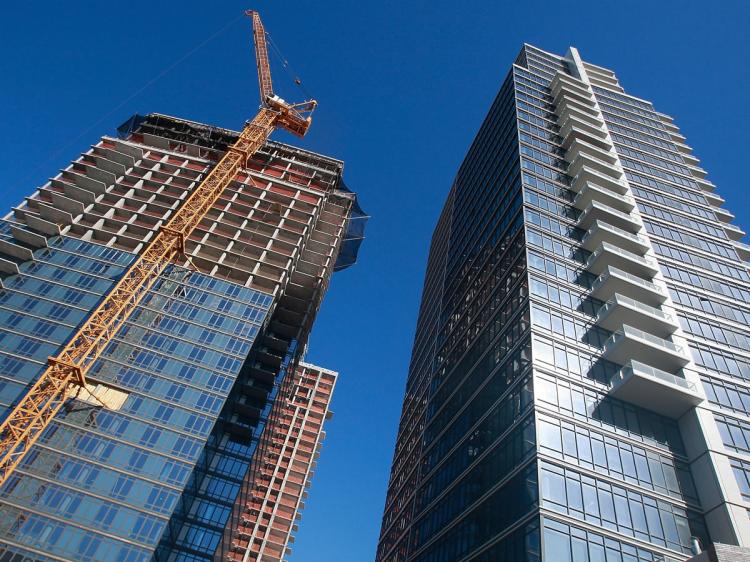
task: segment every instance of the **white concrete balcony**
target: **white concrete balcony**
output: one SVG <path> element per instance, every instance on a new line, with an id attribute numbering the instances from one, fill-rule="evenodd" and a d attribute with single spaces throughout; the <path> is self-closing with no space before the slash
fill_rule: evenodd
<path id="1" fill-rule="evenodd" d="M 557 106 L 572 103 L 578 104 L 594 110 L 596 109 L 596 103 L 590 94 L 584 93 L 584 91 L 580 89 L 564 86 L 559 89 L 557 93 L 553 98 L 553 103 Z"/>
<path id="2" fill-rule="evenodd" d="M 621 329 L 612 334 L 605 342 L 602 357 L 620 365 L 625 365 L 636 357 L 646 362 L 651 366 L 664 371 L 674 371 L 680 369 L 690 362 L 681 346 L 667 340 L 628 325 L 623 325 Z"/>
<path id="3" fill-rule="evenodd" d="M 725 199 L 716 193 L 712 193 L 706 192 L 704 195 L 708 203 L 714 207 L 720 207 L 726 202 Z"/>
<path id="4" fill-rule="evenodd" d="M 572 142 L 573 138 L 580 138 L 590 143 L 601 147 L 606 150 L 612 149 L 612 146 L 608 139 L 606 131 L 602 127 L 593 125 L 587 121 L 572 116 L 565 120 L 560 120 L 560 135 L 563 139 L 563 146 L 567 148 L 569 142 Z"/>
<path id="5" fill-rule="evenodd" d="M 599 310 L 597 316 L 597 325 L 611 331 L 621 330 L 624 325 L 636 326 L 649 333 L 664 338 L 673 334 L 678 328 L 675 318 L 671 315 L 659 309 L 616 292 Z"/>
<path id="6" fill-rule="evenodd" d="M 566 157 L 565 157 L 568 162 L 573 162 L 578 155 L 582 153 L 587 154 L 611 165 L 616 165 L 618 161 L 615 153 L 609 150 L 605 150 L 580 139 L 574 139 L 569 145 L 567 149 Z"/>
<path id="7" fill-rule="evenodd" d="M 576 208 L 583 210 L 594 201 L 597 201 L 624 213 L 630 213 L 635 207 L 635 199 L 629 195 L 616 193 L 608 189 L 601 187 L 595 183 L 587 182 L 583 188 L 577 193 L 572 203 Z"/>
<path id="8" fill-rule="evenodd" d="M 693 383 L 681 377 L 634 360 L 630 360 L 612 379 L 609 394 L 619 399 L 666 416 L 676 419 L 692 408 L 700 404 L 704 398 L 699 388 Z"/>
<path id="9" fill-rule="evenodd" d="M 744 237 L 746 233 L 741 229 L 735 225 L 731 224 L 723 224 L 722 226 L 727 236 L 731 240 L 738 241 Z"/>
<path id="10" fill-rule="evenodd" d="M 559 117 L 562 123 L 571 118 L 574 118 L 583 123 L 587 123 L 592 127 L 602 130 L 604 130 L 604 121 L 597 115 L 593 115 L 587 111 L 581 110 L 571 105 L 561 105 L 556 108 L 556 113 Z"/>
<path id="11" fill-rule="evenodd" d="M 683 154 L 682 157 L 685 162 L 688 166 L 697 167 L 699 167 L 700 164 L 700 160 L 693 155 L 691 154 Z"/>
<path id="12" fill-rule="evenodd" d="M 658 273 L 658 266 L 655 261 L 622 249 L 606 242 L 602 242 L 596 251 L 590 255 L 585 267 L 591 272 L 598 275 L 604 272 L 605 268 L 611 266 L 626 271 L 643 278 L 647 279 L 651 279 Z"/>
<path id="13" fill-rule="evenodd" d="M 579 87 L 564 85 L 560 85 L 557 89 L 552 91 L 553 97 L 553 102 L 556 106 L 565 103 L 566 100 L 573 99 L 580 103 L 593 106 L 594 102 L 592 95 L 589 91 Z"/>
<path id="14" fill-rule="evenodd" d="M 712 182 L 706 179 L 695 178 L 695 180 L 701 188 L 703 190 L 707 192 L 711 192 L 715 191 L 716 187 Z"/>
<path id="15" fill-rule="evenodd" d="M 581 246 L 589 251 L 593 251 L 598 247 L 601 242 L 607 242 L 638 255 L 642 256 L 646 254 L 650 247 L 647 239 L 643 235 L 634 234 L 605 222 L 596 220 L 592 223 L 581 241 Z"/>
<path id="16" fill-rule="evenodd" d="M 744 243 L 740 241 L 731 240 L 731 243 L 737 253 L 739 258 L 744 261 L 750 260 L 750 245 Z"/>
<path id="17" fill-rule="evenodd" d="M 667 299 L 666 290 L 655 284 L 621 269 L 609 265 L 602 272 L 592 285 L 591 296 L 600 300 L 608 301 L 616 294 L 626 295 L 645 304 L 656 306 L 663 304 Z"/>
<path id="18" fill-rule="evenodd" d="M 596 134 L 589 130 L 585 130 L 576 124 L 574 120 L 568 120 L 565 125 L 565 130 L 561 129 L 561 136 L 564 132 L 562 147 L 568 149 L 576 139 L 582 140 L 603 150 L 608 151 L 612 149 L 612 145 L 607 138 L 606 134 L 602 129 L 601 134 Z"/>
<path id="19" fill-rule="evenodd" d="M 592 100 L 584 100 L 578 97 L 574 97 L 568 96 L 565 92 L 561 92 L 561 95 L 556 98 L 555 107 L 556 105 L 556 113 L 560 114 L 562 112 L 562 108 L 567 107 L 588 115 L 593 118 L 599 119 L 600 114 Z"/>
<path id="20" fill-rule="evenodd" d="M 577 96 L 583 99 L 592 100 L 593 98 L 591 92 L 585 83 L 573 77 L 563 73 L 558 72 L 551 82 L 550 87 L 552 96 L 556 98 L 563 90 L 572 96 Z"/>
<path id="21" fill-rule="evenodd" d="M 575 176 L 585 167 L 590 168 L 602 174 L 612 177 L 616 180 L 621 180 L 624 174 L 622 169 L 618 166 L 597 158 L 589 154 L 583 152 L 579 152 L 574 160 L 569 164 L 568 173 L 571 176 Z"/>
<path id="22" fill-rule="evenodd" d="M 618 180 L 609 175 L 603 174 L 585 165 L 573 178 L 571 182 L 571 189 L 576 192 L 580 192 L 587 183 L 592 183 L 620 194 L 626 194 L 628 191 L 628 187 L 624 180 Z"/>
<path id="23" fill-rule="evenodd" d="M 587 107 L 596 107 L 593 97 L 587 91 L 577 88 L 567 86 L 563 86 L 558 89 L 556 94 L 553 97 L 553 102 L 556 107 L 570 103 L 571 100 Z"/>
<path id="24" fill-rule="evenodd" d="M 587 229 L 596 221 L 600 221 L 605 222 L 631 233 L 637 233 L 643 228 L 637 217 L 629 213 L 624 213 L 605 204 L 598 201 L 592 201 L 583 211 L 579 217 L 577 223 L 580 228 Z"/>
<path id="25" fill-rule="evenodd" d="M 735 217 L 735 215 L 727 210 L 722 208 L 713 209 L 716 216 L 721 222 L 726 223 L 730 223 Z"/>

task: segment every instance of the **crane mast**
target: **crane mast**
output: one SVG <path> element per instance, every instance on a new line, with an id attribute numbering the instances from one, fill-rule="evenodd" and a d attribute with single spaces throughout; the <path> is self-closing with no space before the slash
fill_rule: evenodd
<path id="1" fill-rule="evenodd" d="M 312 122 L 309 113 L 317 106 L 314 100 L 292 105 L 273 94 L 265 31 L 257 11 L 247 11 L 253 22 L 253 33 L 261 99 L 261 108 L 255 117 L 246 123 L 235 143 L 230 146 L 216 165 L 148 244 L 116 284 L 57 355 L 48 359 L 48 365 L 36 382 L 19 401 L 0 426 L 0 487 L 6 481 L 75 389 L 85 386 L 87 372 L 165 269 L 176 258 L 185 254 L 185 242 L 248 160 L 261 148 L 275 128 L 282 128 L 300 137 L 304 136 Z"/>

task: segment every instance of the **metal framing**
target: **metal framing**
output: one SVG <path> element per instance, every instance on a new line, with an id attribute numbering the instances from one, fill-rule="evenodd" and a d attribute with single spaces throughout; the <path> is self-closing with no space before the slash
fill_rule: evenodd
<path id="1" fill-rule="evenodd" d="M 253 24 L 262 101 L 263 105 L 254 119 L 246 124 L 238 139 L 227 151 L 208 175 L 188 197 L 169 221 L 162 228 L 57 356 L 48 358 L 49 365 L 0 426 L 0 487 L 6 481 L 65 402 L 69 392 L 84 385 L 87 372 L 172 259 L 184 253 L 184 242 L 218 200 L 224 190 L 235 178 L 238 171 L 265 142 L 276 127 L 282 127 L 300 136 L 305 135 L 310 123 L 310 117 L 304 118 L 295 107 L 273 96 L 263 27 L 257 12 L 252 12 Z M 311 111 L 316 106 L 314 101 L 301 105 Z M 262 48 L 256 43 L 262 35 Z M 267 91 L 265 91 L 264 78 L 267 74 Z"/>

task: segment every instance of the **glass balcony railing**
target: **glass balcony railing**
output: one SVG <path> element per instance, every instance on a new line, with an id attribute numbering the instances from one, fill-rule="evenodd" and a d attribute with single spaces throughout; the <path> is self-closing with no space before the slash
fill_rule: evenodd
<path id="1" fill-rule="evenodd" d="M 589 227 L 589 230 L 582 239 L 582 243 L 589 237 L 594 229 L 597 228 L 604 230 L 626 239 L 634 244 L 639 246 L 648 247 L 648 240 L 643 236 L 638 234 L 634 234 L 611 224 L 597 219 L 593 221 Z"/>
<path id="2" fill-rule="evenodd" d="M 637 339 L 645 342 L 652 346 L 660 348 L 676 355 L 684 356 L 682 347 L 673 342 L 648 333 L 628 325 L 623 325 L 622 328 L 614 333 L 605 341 L 604 346 L 605 351 L 613 348 L 621 341 L 626 338 Z"/>
<path id="3" fill-rule="evenodd" d="M 627 296 L 620 294 L 615 294 L 613 298 L 606 302 L 598 311 L 598 318 L 602 318 L 616 306 L 626 306 L 648 315 L 652 316 L 660 320 L 674 325 L 675 321 L 672 315 L 652 306 L 645 304 Z"/>
<path id="4" fill-rule="evenodd" d="M 597 289 L 613 276 L 624 278 L 631 283 L 640 287 L 647 291 L 664 295 L 664 291 L 657 285 L 621 269 L 609 265 L 600 276 L 596 279 L 592 285 L 592 291 Z"/>
<path id="5" fill-rule="evenodd" d="M 566 155 L 571 163 L 577 154 L 582 153 L 598 158 L 600 160 L 608 162 L 613 165 L 617 162 L 617 157 L 615 153 L 610 150 L 604 149 L 578 137 L 571 142 Z"/>
<path id="6" fill-rule="evenodd" d="M 614 254 L 650 270 L 659 271 L 656 262 L 646 257 L 640 256 L 632 252 L 625 250 L 606 242 L 602 242 L 600 247 L 590 255 L 587 261 L 587 267 L 590 267 L 603 253 L 608 252 Z"/>
<path id="7" fill-rule="evenodd" d="M 744 237 L 746 233 L 742 229 L 735 225 L 729 223 L 725 223 L 721 225 L 725 231 L 730 240 L 739 240 Z"/>
<path id="8" fill-rule="evenodd" d="M 576 175 L 584 166 L 588 166 L 602 173 L 612 177 L 617 180 L 623 177 L 623 170 L 617 165 L 600 159 L 586 152 L 578 151 L 579 152 L 566 154 L 566 158 L 570 163 L 568 171 L 570 175 Z M 567 159 L 572 156 L 572 160 Z"/>
<path id="9" fill-rule="evenodd" d="M 652 411 L 672 419 L 678 419 L 688 411 L 702 403 L 705 397 L 699 385 L 685 379 L 668 371 L 631 359 L 611 379 L 609 393 L 616 398 Z"/>
<path id="10" fill-rule="evenodd" d="M 629 195 L 616 192 L 611 189 L 604 187 L 593 182 L 587 182 L 585 186 L 579 192 L 574 200 L 575 205 L 575 199 L 579 199 L 579 196 L 585 196 L 586 192 L 592 192 L 591 198 L 595 199 L 597 193 L 602 195 L 608 199 L 617 198 L 617 200 L 625 202 L 628 209 L 632 209 L 635 205 L 635 199 Z"/>
<path id="11" fill-rule="evenodd" d="M 579 172 L 575 174 L 571 183 L 571 187 L 576 191 L 580 191 L 589 181 L 606 187 L 620 194 L 625 194 L 628 190 L 628 186 L 624 181 L 602 173 L 588 166 L 583 166 Z"/>
<path id="12" fill-rule="evenodd" d="M 693 392 L 698 392 L 695 384 L 681 377 L 645 364 L 635 360 L 631 360 L 628 364 L 623 367 L 613 378 L 624 380 L 632 376 L 646 376 L 672 384 Z M 617 383 L 614 379 L 612 382 Z"/>
<path id="13" fill-rule="evenodd" d="M 593 115 L 599 116 L 599 113 L 592 99 L 584 100 L 579 97 L 571 96 L 567 91 L 563 90 L 555 99 L 555 105 L 559 107 L 570 106 L 577 109 L 589 112 Z"/>
<path id="14" fill-rule="evenodd" d="M 567 75 L 560 73 L 554 77 L 550 85 L 551 91 L 554 97 L 557 97 L 561 91 L 566 92 L 580 96 L 590 101 L 593 101 L 593 96 L 585 84 Z"/>

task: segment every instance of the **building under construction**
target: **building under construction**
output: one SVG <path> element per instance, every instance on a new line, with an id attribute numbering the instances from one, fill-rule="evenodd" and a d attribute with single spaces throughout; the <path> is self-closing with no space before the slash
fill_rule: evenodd
<path id="1" fill-rule="evenodd" d="M 342 177 L 343 162 L 268 139 L 274 127 L 304 135 L 314 102 L 294 107 L 273 95 L 265 50 L 265 35 L 257 14 L 253 14 L 262 103 L 261 112 L 237 132 L 156 114 L 132 116 L 113 136 L 106 136 L 0 220 L 0 507 L 0 560 L 143 562 L 147 561 L 282 560 L 311 476 L 336 373 L 300 363 L 314 319 L 333 272 L 354 264 L 366 218 Z"/>

